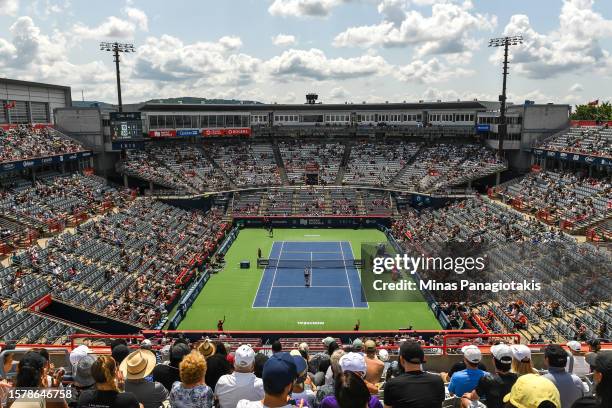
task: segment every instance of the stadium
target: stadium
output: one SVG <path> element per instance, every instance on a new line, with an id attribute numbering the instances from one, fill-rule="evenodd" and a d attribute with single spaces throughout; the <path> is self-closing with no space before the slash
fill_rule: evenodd
<path id="1" fill-rule="evenodd" d="M 118 105 L 76 103 L 68 78 L 63 85 L 0 78 L 0 316 L 1 404 L 23 403 L 19 389 L 62 391 L 62 398 L 43 396 L 42 402 L 78 407 L 117 406 L 121 403 L 95 400 L 107 386 L 135 407 L 207 407 L 264 406 L 357 407 L 358 392 L 365 391 L 367 406 L 386 407 L 569 407 L 580 398 L 610 408 L 612 321 L 612 118 L 582 119 L 565 103 L 507 102 L 508 47 L 523 40 L 505 36 L 499 40 L 506 49 L 503 90 L 499 100 L 323 103 L 315 93 L 307 93 L 304 103 L 204 102 L 199 98 L 154 98 L 142 103 L 122 104 L 118 54 L 129 44 L 101 43 L 103 50 L 114 51 L 117 65 Z M 516 402 L 519 382 L 550 393 L 545 403 Z M 465 384 L 462 372 L 488 372 L 495 384 Z M 415 372 L 442 390 L 417 397 L 424 384 L 410 380 Z M 23 381 L 25 367 L 40 362 L 39 383 Z M 278 377 L 293 369 L 293 377 L 275 393 L 269 379 Z M 252 385 L 237 387 L 237 377 L 248 373 Z M 203 396 L 177 394 L 200 387 Z M 189 371 L 198 369 L 198 379 L 189 383 Z M 27 403 L 41 401 L 29 394 Z"/>

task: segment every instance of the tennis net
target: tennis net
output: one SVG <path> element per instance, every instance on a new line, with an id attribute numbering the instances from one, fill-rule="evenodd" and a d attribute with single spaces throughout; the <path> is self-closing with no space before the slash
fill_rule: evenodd
<path id="1" fill-rule="evenodd" d="M 316 269 L 334 269 L 353 268 L 361 266 L 361 261 L 352 259 L 327 259 L 323 260 L 317 259 L 312 260 L 296 259 L 288 259 L 283 258 L 279 259 L 258 259 L 258 267 L 269 267 L 278 268 L 299 269 L 307 268 Z"/>

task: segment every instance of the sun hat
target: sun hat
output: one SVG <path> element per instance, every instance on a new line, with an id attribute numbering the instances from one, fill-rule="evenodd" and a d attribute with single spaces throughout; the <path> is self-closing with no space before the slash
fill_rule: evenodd
<path id="1" fill-rule="evenodd" d="M 196 346 L 197 349 L 206 359 L 215 354 L 216 350 L 216 347 L 214 343 L 207 339 L 200 343 Z"/>
<path id="2" fill-rule="evenodd" d="M 146 349 L 139 349 L 129 354 L 122 362 L 119 367 L 120 370 L 125 378 L 129 380 L 132 379 L 142 379 L 151 374 L 156 364 L 156 358 L 154 353 Z"/>
<path id="3" fill-rule="evenodd" d="M 96 360 L 92 355 L 86 355 L 78 362 L 76 366 L 76 370 L 73 378 L 74 382 L 81 387 L 89 387 L 95 384 L 95 380 L 91 373 L 91 368 Z"/>
<path id="4" fill-rule="evenodd" d="M 538 407 L 543 401 L 551 401 L 557 408 L 561 408 L 560 395 L 558 390 L 553 382 L 542 376 L 534 374 L 525 374 L 516 381 L 511 390 L 503 399 L 504 403 L 510 402 L 515 408 L 529 408 Z"/>

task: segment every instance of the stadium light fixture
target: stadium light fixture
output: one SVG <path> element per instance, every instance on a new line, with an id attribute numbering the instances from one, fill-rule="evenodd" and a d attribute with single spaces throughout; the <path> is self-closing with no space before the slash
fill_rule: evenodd
<path id="1" fill-rule="evenodd" d="M 509 73 L 508 63 L 509 47 L 523 44 L 524 41 L 522 35 L 517 35 L 513 36 L 509 36 L 489 39 L 489 47 L 504 47 L 503 78 L 502 93 L 499 97 L 500 104 L 500 118 L 498 128 L 498 135 L 499 139 L 498 146 L 498 152 L 500 157 L 503 157 L 503 144 L 507 134 L 506 102 L 507 77 Z"/>
<path id="2" fill-rule="evenodd" d="M 134 45 L 129 43 L 120 43 L 116 42 L 112 43 L 106 42 L 100 42 L 100 50 L 103 51 L 113 52 L 114 59 L 116 70 L 117 87 L 118 101 L 118 108 L 119 112 L 123 111 L 121 91 L 120 70 L 119 64 L 120 60 L 120 53 L 136 52 Z"/>

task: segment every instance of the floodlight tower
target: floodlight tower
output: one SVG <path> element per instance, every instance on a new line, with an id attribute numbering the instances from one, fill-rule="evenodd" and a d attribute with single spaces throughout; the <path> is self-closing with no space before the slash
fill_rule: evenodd
<path id="1" fill-rule="evenodd" d="M 509 73 L 508 65 L 509 47 L 519 45 L 523 43 L 523 37 L 520 35 L 516 35 L 490 39 L 489 47 L 504 47 L 503 76 L 502 94 L 498 97 L 501 104 L 500 109 L 500 118 L 498 128 L 498 134 L 499 138 L 498 151 L 500 157 L 503 157 L 503 142 L 507 135 L 506 101 L 507 77 Z"/>
<path id="2" fill-rule="evenodd" d="M 134 44 L 124 43 L 120 43 L 116 42 L 112 43 L 104 42 L 100 42 L 100 51 L 108 51 L 113 53 L 116 70 L 117 89 L 118 99 L 118 108 L 119 112 L 123 111 L 121 91 L 120 70 L 119 61 L 120 63 L 120 53 L 126 53 L 135 52 Z"/>

